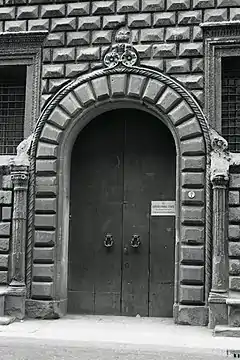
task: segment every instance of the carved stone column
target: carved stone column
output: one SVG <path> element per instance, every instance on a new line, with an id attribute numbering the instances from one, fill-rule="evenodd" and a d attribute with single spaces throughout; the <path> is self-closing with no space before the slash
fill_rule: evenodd
<path id="1" fill-rule="evenodd" d="M 228 296 L 228 278 L 227 229 L 228 227 L 226 215 L 227 211 L 227 189 L 229 178 L 229 162 L 230 158 L 227 149 L 227 141 L 213 131 L 212 136 L 211 170 L 211 178 L 213 193 L 212 240 L 212 286 L 209 298 L 209 327 L 212 328 L 219 324 L 223 325 L 228 323 L 228 317 L 226 300 Z"/>

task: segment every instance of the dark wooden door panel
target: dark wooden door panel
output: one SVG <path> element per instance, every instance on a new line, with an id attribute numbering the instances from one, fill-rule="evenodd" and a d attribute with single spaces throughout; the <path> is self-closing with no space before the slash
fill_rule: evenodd
<path id="1" fill-rule="evenodd" d="M 114 121 L 107 112 L 104 117 L 100 117 L 92 121 L 81 133 L 74 147 L 72 157 L 71 188 L 71 212 L 72 216 L 71 237 L 69 248 L 69 292 L 70 290 L 69 302 L 76 302 L 76 305 L 69 305 L 69 309 L 78 309 L 77 312 L 108 313 L 116 314 L 120 312 L 121 272 L 122 209 L 122 201 L 123 181 L 122 174 L 123 124 L 119 121 Z M 113 235 L 114 245 L 110 250 L 104 246 L 105 235 L 109 233 Z"/>

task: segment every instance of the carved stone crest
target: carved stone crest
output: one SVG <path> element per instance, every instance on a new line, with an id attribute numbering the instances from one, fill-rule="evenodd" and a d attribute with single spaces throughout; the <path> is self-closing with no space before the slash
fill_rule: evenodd
<path id="1" fill-rule="evenodd" d="M 210 130 L 211 145 L 212 149 L 211 154 L 211 179 L 213 182 L 215 178 L 219 178 L 220 177 L 224 182 L 224 180 L 228 180 L 229 176 L 229 169 L 231 157 L 231 155 L 228 149 L 228 144 L 226 140 L 213 129 Z"/>
<path id="2" fill-rule="evenodd" d="M 131 34 L 129 29 L 127 28 L 120 28 L 116 34 L 115 39 L 116 44 L 114 44 L 111 48 L 109 52 L 107 52 L 105 56 L 103 61 L 105 66 L 109 68 L 113 68 L 119 65 L 123 65 L 127 67 L 130 67 L 138 64 L 139 58 L 138 54 L 136 50 L 130 42 L 130 40 Z"/>

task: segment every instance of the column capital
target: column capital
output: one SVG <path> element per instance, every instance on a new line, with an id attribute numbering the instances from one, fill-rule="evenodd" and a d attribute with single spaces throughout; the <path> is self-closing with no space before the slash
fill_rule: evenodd
<path id="1" fill-rule="evenodd" d="M 25 165 L 17 165 L 12 163 L 10 166 L 10 169 L 11 179 L 13 183 L 15 191 L 17 189 L 27 189 L 28 185 L 28 179 L 29 171 L 29 167 Z"/>
<path id="2" fill-rule="evenodd" d="M 223 175 L 218 175 L 216 176 L 212 178 L 211 177 L 212 186 L 213 184 L 213 189 L 219 188 L 218 189 L 226 190 L 227 184 L 228 186 L 229 178 Z"/>

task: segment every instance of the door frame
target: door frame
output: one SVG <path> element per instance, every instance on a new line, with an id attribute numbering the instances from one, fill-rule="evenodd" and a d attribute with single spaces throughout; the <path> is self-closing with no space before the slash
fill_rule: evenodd
<path id="1" fill-rule="evenodd" d="M 180 322 L 187 318 L 186 322 L 190 323 L 193 309 L 197 313 L 198 323 L 207 324 L 207 300 L 209 291 L 211 266 L 210 260 L 211 226 L 209 220 L 211 216 L 210 201 L 209 163 L 210 148 L 209 128 L 205 117 L 199 105 L 190 93 L 174 80 L 154 70 L 142 68 L 130 68 L 111 69 L 99 70 L 81 77 L 64 86 L 54 98 L 48 103 L 41 116 L 34 133 L 30 156 L 31 160 L 28 221 L 29 231 L 27 248 L 29 249 L 28 264 L 32 261 L 32 255 L 33 241 L 36 234 L 33 224 L 35 201 L 36 182 L 39 176 L 44 176 L 46 170 L 55 176 L 58 189 L 56 195 L 58 207 L 54 225 L 55 233 L 55 265 L 53 282 L 49 293 L 50 303 L 56 303 L 62 314 L 66 313 L 67 291 L 67 265 L 68 253 L 70 161 L 72 148 L 77 136 L 87 123 L 100 114 L 110 109 L 134 107 L 150 113 L 164 123 L 170 130 L 175 142 L 177 155 L 176 182 L 176 234 L 174 310 L 174 322 Z M 201 301 L 195 303 L 184 299 L 184 290 L 181 286 L 179 270 L 180 260 L 186 242 L 195 236 L 196 243 L 201 235 L 203 261 L 205 266 L 204 284 L 201 290 Z M 180 203 L 186 194 L 184 187 L 190 181 L 194 182 L 191 172 L 187 172 L 188 167 L 182 154 L 189 154 L 203 157 L 205 163 L 203 173 L 204 202 L 201 211 L 196 209 L 196 219 L 188 218 L 195 200 L 189 197 L 185 210 Z M 36 297 L 33 291 L 30 271 L 27 275 L 28 297 Z M 191 235 L 187 227 L 189 221 L 193 231 Z M 51 152 L 51 160 L 45 154 Z M 126 94 L 126 82 L 129 87 Z M 138 81 L 143 83 L 137 86 Z"/>

